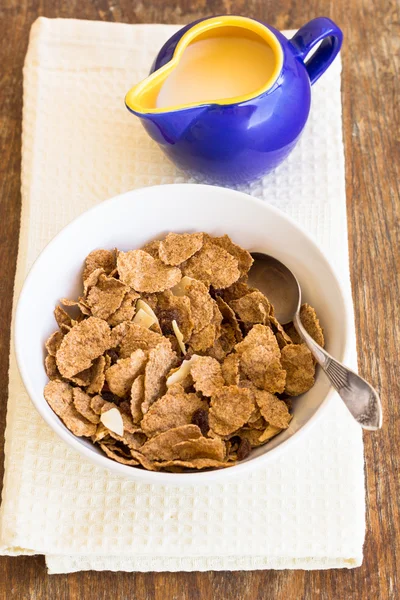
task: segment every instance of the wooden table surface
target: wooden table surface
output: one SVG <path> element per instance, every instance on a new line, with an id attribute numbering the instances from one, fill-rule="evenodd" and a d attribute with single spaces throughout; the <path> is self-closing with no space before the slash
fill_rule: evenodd
<path id="1" fill-rule="evenodd" d="M 345 37 L 343 52 L 343 109 L 351 276 L 355 309 L 360 373 L 376 385 L 382 396 L 385 419 L 383 431 L 365 435 L 367 506 L 367 533 L 363 567 L 354 570 L 306 571 L 280 571 L 134 574 L 101 572 L 47 576 L 43 557 L 0 557 L 0 599 L 32 600 L 119 599 L 151 600 L 188 599 L 254 600 L 267 598 L 344 600 L 400 598 L 398 574 L 400 570 L 400 389 L 399 358 L 400 322 L 398 304 L 400 297 L 400 201 L 399 197 L 400 133 L 399 103 L 400 87 L 399 43 L 400 5 L 396 0 L 308 0 L 156 0 L 0 0 L 0 241 L 1 259 L 0 284 L 0 458 L 2 478 L 4 428 L 6 416 L 8 359 L 13 282 L 17 252 L 20 208 L 20 153 L 22 94 L 22 68 L 30 26 L 39 15 L 134 23 L 186 23 L 203 16 L 226 13 L 243 14 L 262 20 L 280 29 L 297 27 L 316 16 L 329 16 L 342 27 Z"/>

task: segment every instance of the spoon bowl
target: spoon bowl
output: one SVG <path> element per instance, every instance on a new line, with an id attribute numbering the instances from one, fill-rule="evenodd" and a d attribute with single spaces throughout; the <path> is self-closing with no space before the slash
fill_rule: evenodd
<path id="1" fill-rule="evenodd" d="M 366 430 L 376 430 L 382 427 L 382 408 L 379 396 L 375 389 L 357 374 L 335 359 L 316 343 L 306 330 L 300 319 L 301 295 L 301 288 L 297 279 L 287 266 L 272 256 L 261 253 L 252 253 L 254 262 L 249 274 L 249 284 L 257 288 L 264 293 L 274 307 L 276 319 L 283 325 L 292 322 L 301 337 L 346 405 L 353 417 Z"/>

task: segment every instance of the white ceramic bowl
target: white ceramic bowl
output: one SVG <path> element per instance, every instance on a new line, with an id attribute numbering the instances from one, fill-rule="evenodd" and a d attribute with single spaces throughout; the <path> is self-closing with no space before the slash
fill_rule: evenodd
<path id="1" fill-rule="evenodd" d="M 69 445 L 94 463 L 131 479 L 144 481 L 177 484 L 207 483 L 246 473 L 253 468 L 268 464 L 272 458 L 285 451 L 288 459 L 295 448 L 291 443 L 306 433 L 334 393 L 323 373 L 318 371 L 314 388 L 293 402 L 294 415 L 289 428 L 266 445 L 254 450 L 248 459 L 231 468 L 206 472 L 180 474 L 151 472 L 120 464 L 109 459 L 90 442 L 74 436 L 49 407 L 43 396 L 43 389 L 47 381 L 44 365 L 44 342 L 57 327 L 53 316 L 54 307 L 62 297 L 76 298 L 80 292 L 82 265 L 87 254 L 95 248 L 118 248 L 124 251 L 142 246 L 146 242 L 170 232 L 203 231 L 218 235 L 228 233 L 235 242 L 251 251 L 261 251 L 276 257 L 293 270 L 300 282 L 303 292 L 303 299 L 315 307 L 325 331 L 328 351 L 340 360 L 345 360 L 349 316 L 339 282 L 327 260 L 309 236 L 280 211 L 243 193 L 223 188 L 192 184 L 178 184 L 152 187 L 135 190 L 101 203 L 80 216 L 67 226 L 48 244 L 34 264 L 26 280 L 18 302 L 15 326 L 15 345 L 19 368 L 25 385 L 34 405 L 49 426 Z"/>

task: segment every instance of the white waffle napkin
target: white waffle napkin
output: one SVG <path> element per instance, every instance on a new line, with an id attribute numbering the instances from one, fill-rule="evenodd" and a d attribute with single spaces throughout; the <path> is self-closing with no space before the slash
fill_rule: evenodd
<path id="1" fill-rule="evenodd" d="M 273 463 L 238 481 L 217 485 L 179 488 L 147 485 L 128 481 L 93 466 L 59 440 L 35 411 L 22 385 L 12 347 L 5 455 L 5 473 L 0 526 L 0 551 L 4 554 L 45 554 L 50 573 L 90 569 L 138 571 L 211 570 L 354 567 L 361 564 L 365 514 L 362 435 L 338 398 L 333 401 L 310 432 Z M 166 25 L 131 25 L 40 18 L 33 26 L 24 71 L 22 218 L 15 292 L 16 299 L 29 267 L 47 242 L 74 217 L 104 199 L 136 187 L 186 180 L 167 160 L 124 106 L 124 95 L 131 85 L 146 76 L 156 52 L 178 27 Z M 343 150 L 341 125 L 340 66 L 339 58 L 313 89 L 313 104 L 309 123 L 298 147 L 276 172 L 246 190 L 287 212 L 309 230 L 331 258 L 346 287 L 351 302 L 348 262 Z"/>

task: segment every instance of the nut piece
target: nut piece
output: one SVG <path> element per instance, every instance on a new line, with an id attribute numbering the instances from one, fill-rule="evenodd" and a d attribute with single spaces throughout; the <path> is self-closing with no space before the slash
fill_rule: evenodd
<path id="1" fill-rule="evenodd" d="M 123 420 L 121 414 L 117 408 L 111 408 L 111 409 L 101 414 L 100 419 L 104 426 L 111 431 L 116 434 L 122 437 L 124 435 L 124 431 Z"/>

